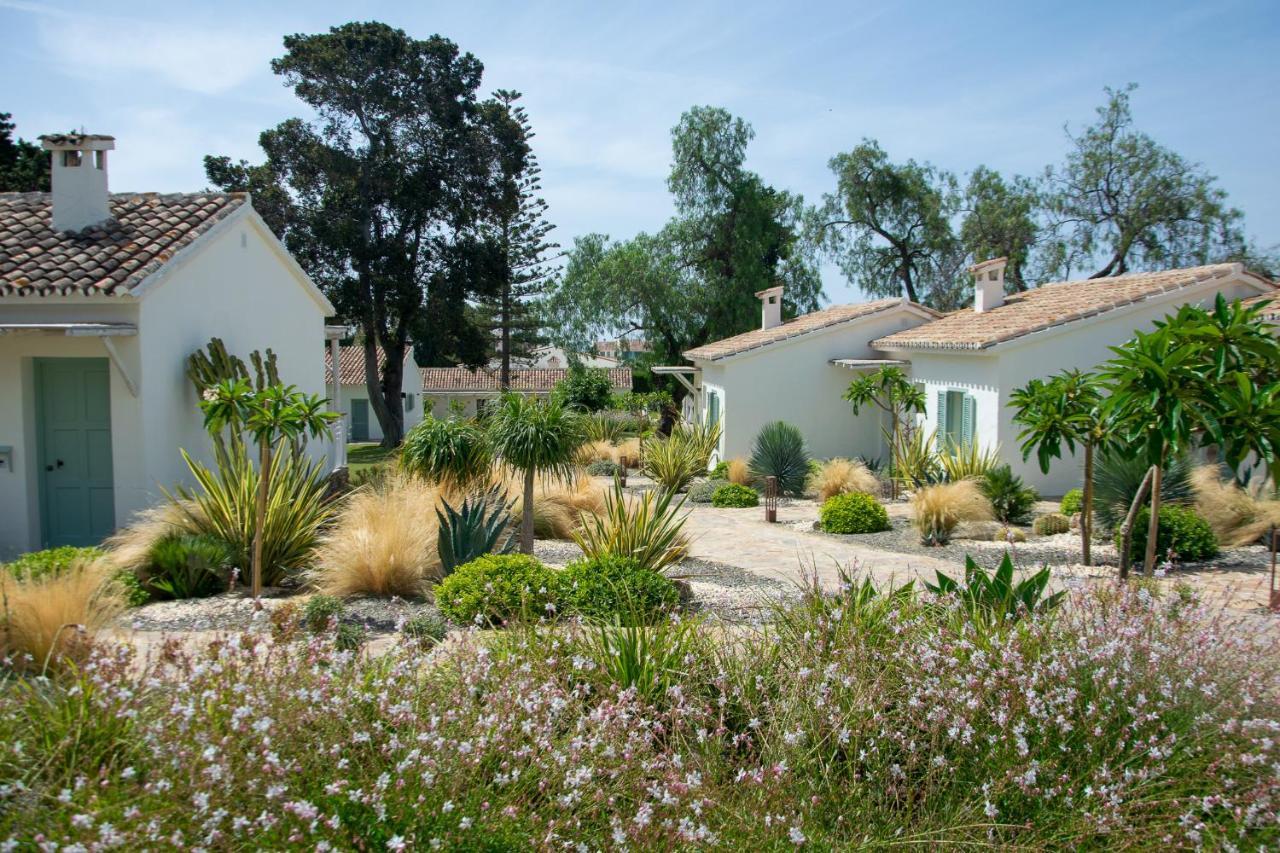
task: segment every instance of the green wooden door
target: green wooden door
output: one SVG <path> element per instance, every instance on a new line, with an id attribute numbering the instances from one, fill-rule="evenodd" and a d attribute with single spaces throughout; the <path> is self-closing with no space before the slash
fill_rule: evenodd
<path id="1" fill-rule="evenodd" d="M 109 366 L 107 359 L 49 358 L 35 361 L 37 421 L 42 536 L 44 547 L 96 545 L 113 532 L 115 523 L 110 411 Z"/>
<path id="2" fill-rule="evenodd" d="M 350 440 L 354 442 L 364 442 L 369 441 L 369 414 L 368 401 L 364 399 L 352 399 L 351 404 L 351 433 Z"/>

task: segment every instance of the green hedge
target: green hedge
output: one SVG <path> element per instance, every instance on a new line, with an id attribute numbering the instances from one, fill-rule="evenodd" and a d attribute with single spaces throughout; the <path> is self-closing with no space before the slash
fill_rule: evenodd
<path id="1" fill-rule="evenodd" d="M 851 492 L 833 496 L 824 503 L 820 511 L 820 523 L 824 531 L 837 534 L 863 534 L 884 531 L 891 527 L 886 509 L 871 495 L 860 492 Z"/>
<path id="2" fill-rule="evenodd" d="M 1167 505 L 1160 508 L 1156 548 L 1157 561 L 1164 561 L 1171 550 L 1176 556 L 1176 560 L 1196 562 L 1211 558 L 1219 554 L 1216 538 L 1208 522 L 1193 510 L 1183 506 Z M 1131 541 L 1131 559 L 1138 562 L 1145 557 L 1150 510 L 1144 506 L 1136 516 Z M 1116 547 L 1121 548 L 1121 532 L 1117 529 L 1115 536 Z"/>
<path id="3" fill-rule="evenodd" d="M 714 507 L 725 508 L 746 508 L 758 506 L 758 500 L 759 496 L 756 490 L 744 485 L 730 483 L 718 487 L 712 495 L 711 502 Z"/>
<path id="4" fill-rule="evenodd" d="M 546 605 L 554 603 L 555 572 L 533 557 L 522 554 L 490 554 L 462 565 L 441 581 L 435 590 L 435 599 L 441 611 L 450 619 L 461 624 L 498 624 L 523 616 L 536 619 L 549 613 Z"/>
<path id="5" fill-rule="evenodd" d="M 1082 489 L 1076 488 L 1068 491 L 1063 497 L 1060 506 L 1061 513 L 1069 517 L 1082 511 L 1083 501 L 1083 493 Z"/>
<path id="6" fill-rule="evenodd" d="M 38 579 L 63 572 L 79 561 L 90 562 L 103 556 L 103 550 L 93 547 L 63 546 L 24 554 L 2 567 L 17 578 Z M 116 572 L 114 579 L 129 607 L 136 607 L 148 603 L 152 597 L 137 576 L 127 568 Z"/>
<path id="7" fill-rule="evenodd" d="M 678 606 L 679 593 L 675 584 L 668 578 L 643 566 L 633 558 L 607 555 L 575 561 L 558 573 L 556 585 L 563 613 L 608 621 L 617 617 L 625 623 L 633 620 L 649 623 Z"/>

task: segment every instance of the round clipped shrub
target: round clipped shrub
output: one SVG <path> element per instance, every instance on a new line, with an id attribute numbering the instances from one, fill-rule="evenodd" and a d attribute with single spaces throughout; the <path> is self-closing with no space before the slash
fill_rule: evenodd
<path id="1" fill-rule="evenodd" d="M 437 605 L 447 617 L 457 623 L 497 624 L 524 615 L 535 619 L 549 612 L 547 605 L 554 604 L 555 572 L 533 557 L 525 554 L 491 554 L 476 559 L 459 567 L 436 586 L 434 594 Z"/>
<path id="2" fill-rule="evenodd" d="M 1070 528 L 1070 519 L 1065 515 L 1057 513 L 1050 513 L 1033 520 L 1033 531 L 1039 536 L 1049 536 L 1068 532 Z"/>
<path id="3" fill-rule="evenodd" d="M 586 469 L 587 473 L 593 476 L 597 476 L 614 477 L 621 473 L 621 467 L 615 462 L 608 460 L 596 460 L 587 465 Z"/>
<path id="4" fill-rule="evenodd" d="M 556 580 L 558 595 L 565 612 L 587 618 L 612 622 L 617 618 L 621 623 L 651 622 L 678 606 L 679 590 L 670 579 L 643 566 L 633 558 L 608 555 L 574 561 L 558 574 Z"/>
<path id="5" fill-rule="evenodd" d="M 712 506 L 720 508 L 744 508 L 757 506 L 759 496 L 755 489 L 742 485 L 730 483 L 721 486 L 714 491 L 711 500 Z"/>
<path id="6" fill-rule="evenodd" d="M 1063 496 L 1060 507 L 1061 514 L 1070 517 L 1082 511 L 1083 501 L 1083 493 L 1082 489 L 1076 488 L 1070 490 Z"/>
<path id="7" fill-rule="evenodd" d="M 879 532 L 891 529 L 886 509 L 871 495 L 861 492 L 849 492 L 833 496 L 824 502 L 820 511 L 820 524 L 824 531 L 836 534 L 862 534 Z"/>
<path id="8" fill-rule="evenodd" d="M 1156 548 L 1157 560 L 1164 560 L 1172 552 L 1178 560 L 1196 562 L 1211 558 L 1219 554 L 1216 538 L 1209 523 L 1191 508 L 1175 505 L 1167 505 L 1160 508 Z M 1142 560 L 1145 555 L 1150 512 L 1149 507 L 1144 507 L 1137 513 L 1132 532 L 1130 556 L 1133 561 Z M 1117 529 L 1114 540 L 1118 549 L 1122 546 L 1121 532 Z"/>
<path id="9" fill-rule="evenodd" d="M 712 478 L 696 481 L 688 488 L 687 498 L 691 503 L 710 503 L 716 490 L 728 483 L 725 479 Z"/>

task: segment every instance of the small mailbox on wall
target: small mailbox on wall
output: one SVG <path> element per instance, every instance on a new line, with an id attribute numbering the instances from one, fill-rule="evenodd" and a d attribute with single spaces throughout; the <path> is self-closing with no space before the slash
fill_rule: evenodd
<path id="1" fill-rule="evenodd" d="M 0 472 L 11 472 L 13 461 L 13 450 L 12 446 L 6 445 L 0 445 Z"/>

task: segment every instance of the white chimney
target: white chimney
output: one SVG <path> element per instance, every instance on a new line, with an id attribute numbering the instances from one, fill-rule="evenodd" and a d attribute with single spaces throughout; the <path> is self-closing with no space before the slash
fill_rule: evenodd
<path id="1" fill-rule="evenodd" d="M 974 308 L 977 313 L 989 311 L 1003 304 L 1005 295 L 1004 275 L 1007 262 L 1006 256 L 982 262 L 968 268 L 974 278 L 975 290 Z"/>
<path id="2" fill-rule="evenodd" d="M 114 149 L 114 137 L 89 134 L 60 134 L 40 136 L 42 147 L 52 153 L 52 226 L 57 231 L 78 231 L 111 219 L 108 185 L 107 152 Z"/>
<path id="3" fill-rule="evenodd" d="M 761 300 L 762 306 L 762 321 L 761 328 L 765 330 L 773 328 L 782 324 L 782 302 L 783 286 L 777 286 L 754 293 L 755 297 Z"/>

